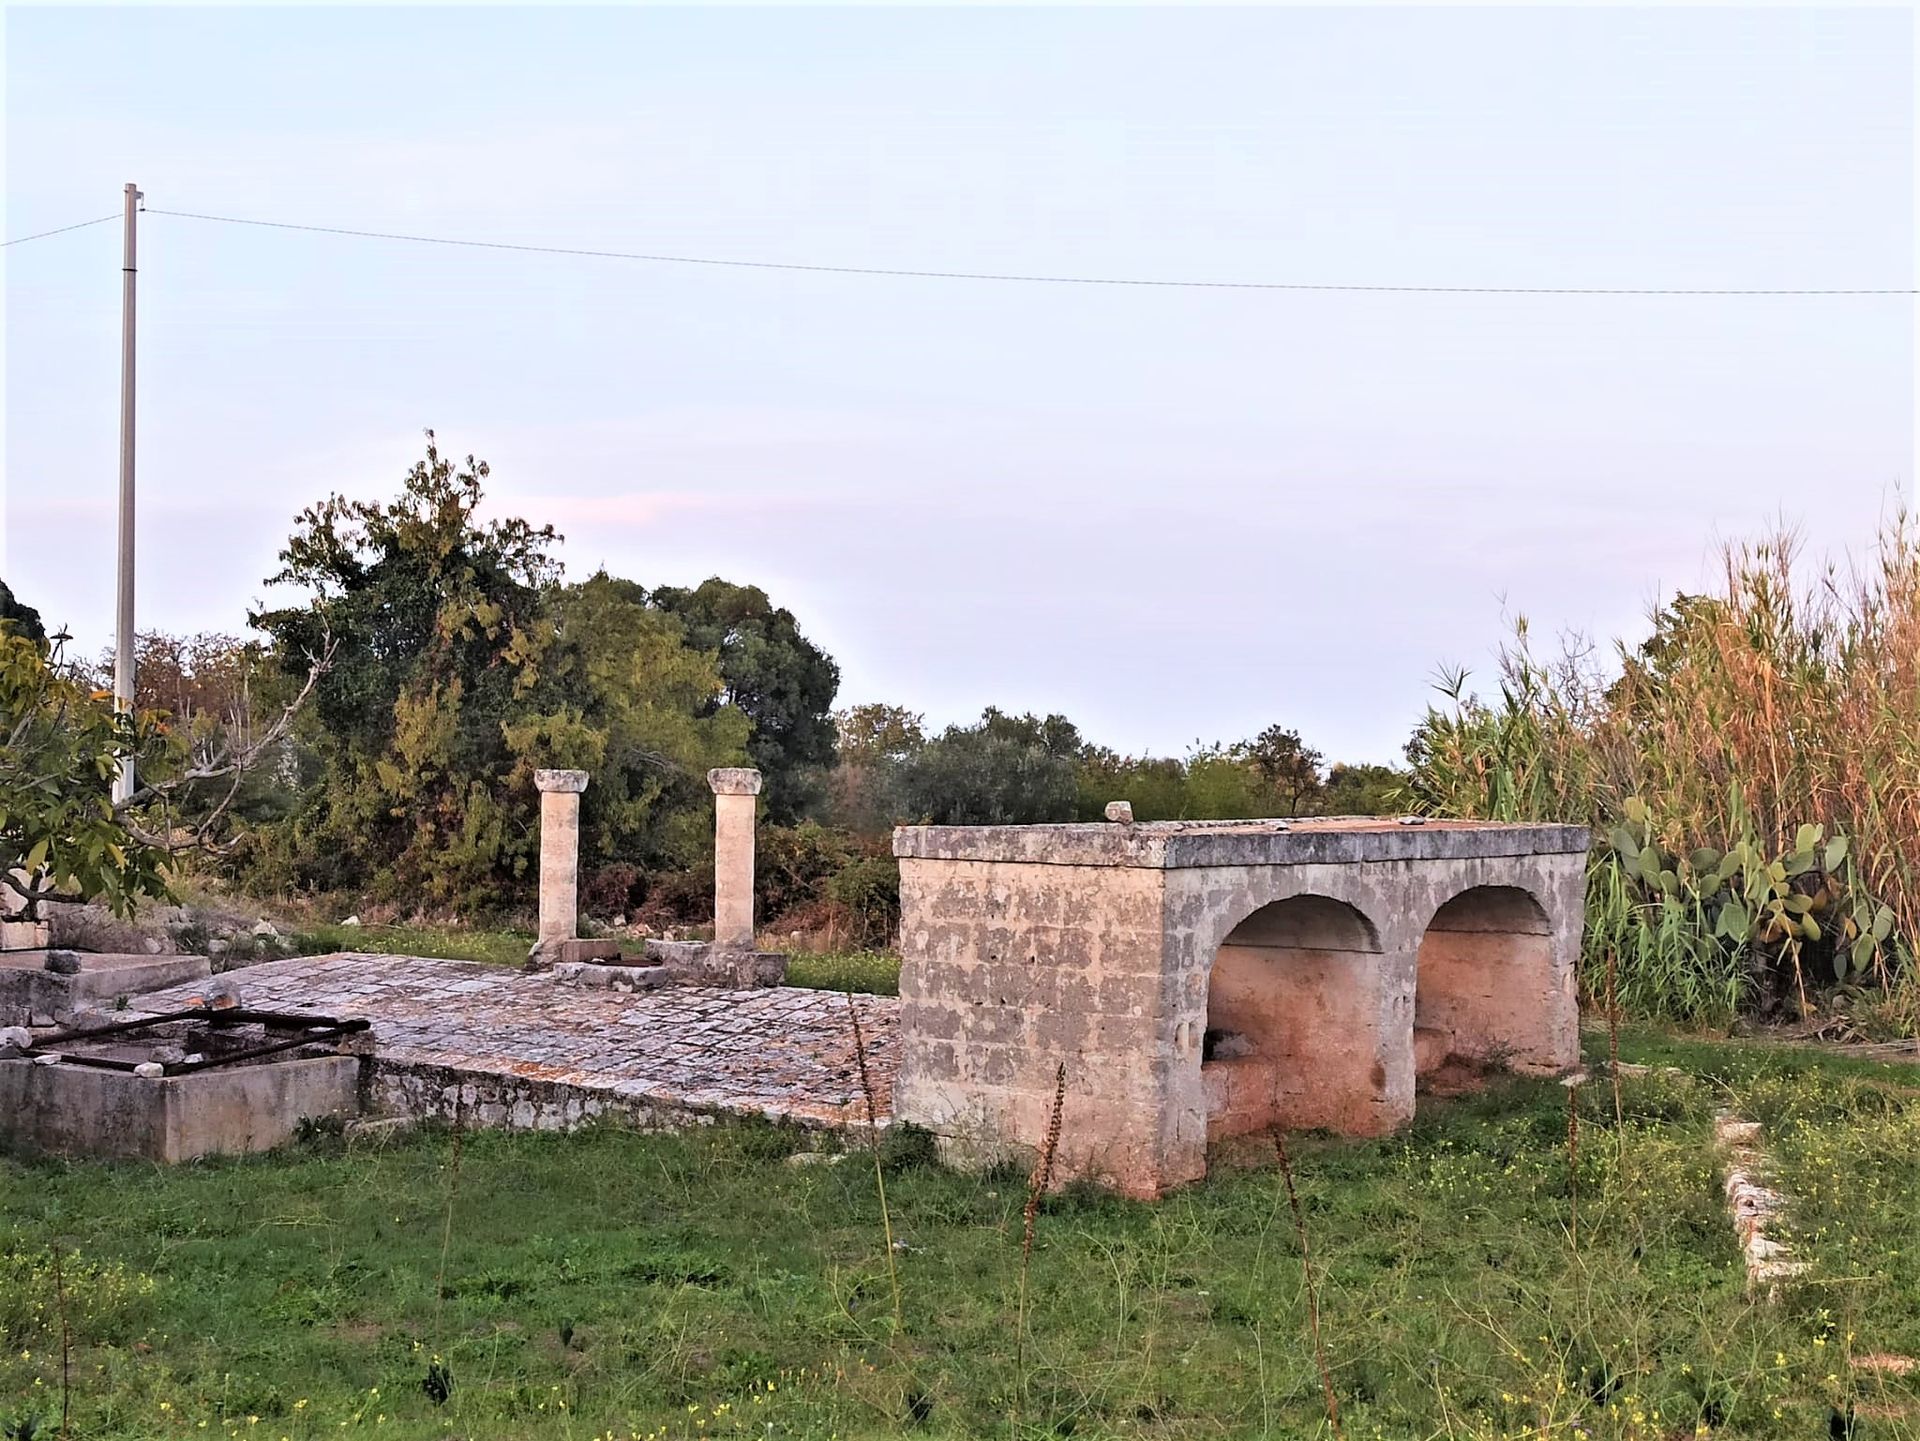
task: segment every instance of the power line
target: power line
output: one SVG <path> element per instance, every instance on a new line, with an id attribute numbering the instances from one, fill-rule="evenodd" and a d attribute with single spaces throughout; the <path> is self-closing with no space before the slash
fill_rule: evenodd
<path id="1" fill-rule="evenodd" d="M 117 218 L 121 212 L 116 211 L 102 216 L 53 229 L 0 242 L 0 249 L 92 226 Z"/>
<path id="2" fill-rule="evenodd" d="M 667 264 L 848 275 L 1037 284 L 1147 288 L 1410 294 L 1696 297 L 1782 297 L 1915 296 L 1920 290 L 1901 288 L 1530 287 L 1291 283 L 1081 276 L 869 267 L 704 257 L 527 244 L 367 230 L 167 210 L 154 208 L 145 213 L 211 222 L 351 237 L 467 248 Z"/>

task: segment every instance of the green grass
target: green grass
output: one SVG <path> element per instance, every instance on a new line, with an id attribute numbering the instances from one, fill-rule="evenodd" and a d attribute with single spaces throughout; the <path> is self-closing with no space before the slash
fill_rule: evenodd
<path id="1" fill-rule="evenodd" d="M 274 1156 L 184 1167 L 0 1162 L 0 1425 L 36 1409 L 57 1432 L 59 1308 L 47 1259 L 56 1240 L 66 1251 L 76 1438 L 393 1436 L 397 1438 L 663 1436 L 1303 1437 L 1326 1433 L 1292 1220 L 1272 1169 L 1233 1170 L 1150 1206 L 1076 1189 L 1046 1202 L 1038 1221 L 1024 1371 L 1014 1337 L 1024 1177 L 946 1173 L 909 1134 L 889 1139 L 887 1185 L 904 1299 L 904 1329 L 895 1334 L 871 1163 L 787 1165 L 803 1135 L 768 1125 L 724 1125 L 672 1137 L 599 1129 L 566 1136 L 475 1133 L 463 1138 L 451 1228 L 445 1230 L 455 1142 L 444 1131 L 382 1145 L 319 1135 Z M 1291 1145 L 1316 1264 L 1323 1327 L 1347 1437 L 1656 1436 L 1824 1437 L 1835 1405 L 1919 1407 L 1914 1378 L 1881 1383 L 1852 1373 L 1845 1351 L 1920 1354 L 1920 1105 L 1913 1071 L 1757 1046 L 1633 1039 L 1631 1058 L 1683 1059 L 1706 1079 L 1629 1079 L 1620 1133 L 1605 1083 L 1580 1092 L 1578 1247 L 1570 1240 L 1565 1091 L 1520 1081 L 1468 1100 L 1427 1104 L 1407 1135 L 1367 1144 L 1300 1138 Z M 1713 1109 L 1732 1100 L 1770 1124 L 1814 1282 L 1775 1309 L 1749 1304 L 1707 1144 Z M 422 1386 L 435 1355 L 451 1367 L 452 1394 L 437 1407 Z M 1915 1434 L 1916 1420 L 1868 1418 L 1859 1438 Z"/>
<path id="2" fill-rule="evenodd" d="M 798 987 L 890 995 L 898 995 L 900 959 L 896 953 L 882 951 L 857 951 L 820 954 L 795 953 L 789 958 L 787 984 Z"/>
<path id="3" fill-rule="evenodd" d="M 517 967 L 523 964 L 535 937 L 529 932 L 409 925 L 366 925 L 349 927 L 336 924 L 306 926 L 292 937 L 297 950 L 304 954 L 354 951 L 466 960 Z M 890 995 L 898 994 L 899 956 L 888 951 L 855 951 L 818 954 L 795 953 L 789 960 L 788 984 L 798 987 Z"/>
<path id="4" fill-rule="evenodd" d="M 307 954 L 353 951 L 475 961 L 506 966 L 522 966 L 536 937 L 529 932 L 415 925 L 358 925 L 318 924 L 304 927 L 292 937 L 297 951 Z"/>

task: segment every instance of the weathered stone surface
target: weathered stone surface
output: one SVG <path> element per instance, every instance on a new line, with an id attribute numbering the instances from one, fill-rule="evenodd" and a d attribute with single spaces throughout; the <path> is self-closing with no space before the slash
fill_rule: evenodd
<path id="1" fill-rule="evenodd" d="M 578 925 L 578 856 L 580 795 L 589 783 L 586 771 L 542 769 L 535 772 L 535 784 L 541 795 L 541 820 L 539 862 L 539 898 L 537 935 L 540 945 L 575 937 Z M 530 955 L 529 964 L 536 964 L 538 957 Z"/>
<path id="2" fill-rule="evenodd" d="M 57 973 L 46 968 L 47 952 L 22 951 L 0 955 L 0 1023 L 41 1026 L 68 1023 L 76 1013 L 91 1006 L 110 1011 L 120 999 L 211 975 L 211 963 L 206 956 L 101 955 L 64 951 L 78 966 L 72 973 Z"/>
<path id="3" fill-rule="evenodd" d="M 717 947 L 752 949 L 754 938 L 755 813 L 761 779 L 759 771 L 748 768 L 715 768 L 707 776 L 715 797 L 715 877 L 714 942 Z"/>
<path id="4" fill-rule="evenodd" d="M 902 1050 L 896 1113 L 937 1132 L 950 1156 L 987 1158 L 1033 1149 L 1044 1135 L 1060 1066 L 1068 1074 L 1057 1178 L 1090 1177 L 1147 1197 L 1204 1174 L 1209 1139 L 1281 1126 L 1379 1135 L 1412 1117 L 1416 1075 L 1454 1058 L 1549 1074 L 1578 1062 L 1573 968 L 1580 931 L 1587 832 L 1580 828 L 1345 820 L 1237 823 L 903 828 L 895 833 L 902 896 Z"/>
<path id="5" fill-rule="evenodd" d="M 1371 818 L 1298 818 L 1289 820 L 1146 822 L 1123 828 L 1099 823 L 1016 826 L 921 826 L 896 828 L 893 853 L 902 858 L 1170 868 L 1217 866 L 1331 864 L 1392 860 L 1440 860 L 1512 855 L 1585 853 L 1591 838 L 1586 827 L 1559 825 L 1521 825 L 1435 820 L 1413 828 Z"/>
<path id="6" fill-rule="evenodd" d="M 13 1147 L 52 1154 L 121 1157 L 171 1163 L 211 1154 L 237 1154 L 269 1149 L 289 1139 L 301 1120 L 356 1111 L 360 1062 L 351 1056 L 296 1059 L 270 1065 L 225 1067 L 183 1076 L 167 1077 L 60 1064 L 31 1064 L 23 1060 L 0 1061 L 0 1134 Z"/>
<path id="7" fill-rule="evenodd" d="M 463 1104 L 467 1124 L 559 1128 L 605 1113 L 648 1126 L 687 1125 L 718 1114 L 757 1115 L 828 1127 L 866 1123 L 846 996 L 777 986 L 743 991 L 681 984 L 627 993 L 615 988 L 623 977 L 643 986 L 665 967 L 613 967 L 578 962 L 581 971 L 611 976 L 616 985 L 594 990 L 557 982 L 558 972 L 538 974 L 468 962 L 350 953 L 270 961 L 247 969 L 251 1003 L 260 1008 L 370 1019 L 374 1050 L 370 1083 L 375 1107 L 449 1120 Z M 898 1044 L 897 1004 L 891 997 L 855 996 L 881 1120 L 886 1122 Z M 179 1008 L 180 991 L 142 997 L 137 1010 L 151 1015 Z"/>

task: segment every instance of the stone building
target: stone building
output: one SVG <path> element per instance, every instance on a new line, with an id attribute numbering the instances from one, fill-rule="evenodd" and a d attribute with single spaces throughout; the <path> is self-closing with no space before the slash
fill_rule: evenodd
<path id="1" fill-rule="evenodd" d="M 1547 1075 L 1578 1062 L 1575 968 L 1581 933 L 1587 829 L 1573 826 L 1336 820 L 901 828 L 895 838 L 902 892 L 901 1061 L 894 1094 L 894 1117 L 934 1130 L 949 1156 L 982 1159 L 1037 1146 L 1046 1131 L 1059 1065 L 1068 1077 L 1056 1176 L 1094 1178 L 1130 1194 L 1149 1197 L 1204 1175 L 1209 1142 L 1277 1127 L 1375 1136 L 1411 1120 L 1417 1077 L 1453 1059 Z"/>

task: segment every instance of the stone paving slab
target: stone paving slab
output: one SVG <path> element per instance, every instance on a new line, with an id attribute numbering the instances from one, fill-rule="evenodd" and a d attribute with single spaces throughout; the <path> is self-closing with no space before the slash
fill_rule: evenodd
<path id="1" fill-rule="evenodd" d="M 580 1095 L 588 1115 L 627 1100 L 663 1110 L 763 1116 L 840 1127 L 867 1122 L 847 998 L 840 993 L 785 987 L 741 990 L 680 986 L 629 994 L 556 984 L 551 973 L 527 973 L 471 962 L 365 953 L 338 953 L 265 962 L 229 973 L 249 1008 L 298 1011 L 371 1021 L 380 1066 L 439 1069 L 482 1084 L 492 1077 L 542 1084 Z M 879 1120 L 887 1121 L 898 1054 L 898 1001 L 891 997 L 855 995 Z M 150 1015 L 181 1008 L 201 987 L 188 985 L 140 996 L 133 1008 Z"/>

